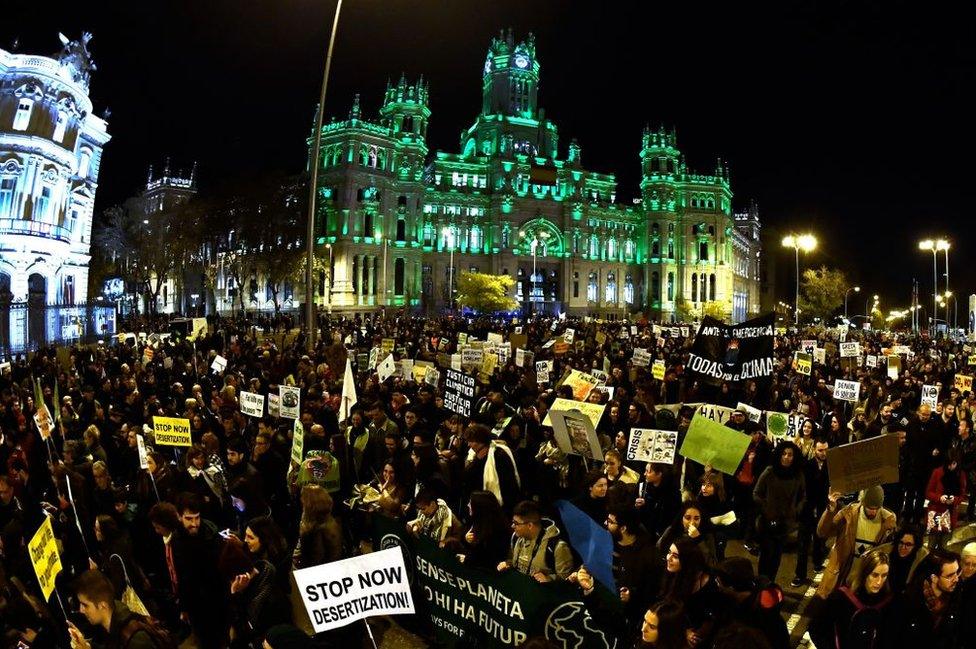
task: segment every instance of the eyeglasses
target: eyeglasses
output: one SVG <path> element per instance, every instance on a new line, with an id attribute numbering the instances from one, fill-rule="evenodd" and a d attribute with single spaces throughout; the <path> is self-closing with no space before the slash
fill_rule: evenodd
<path id="1" fill-rule="evenodd" d="M 529 524 L 531 523 L 527 521 L 519 521 L 513 520 L 511 524 L 513 528 L 514 527 L 517 527 Z"/>

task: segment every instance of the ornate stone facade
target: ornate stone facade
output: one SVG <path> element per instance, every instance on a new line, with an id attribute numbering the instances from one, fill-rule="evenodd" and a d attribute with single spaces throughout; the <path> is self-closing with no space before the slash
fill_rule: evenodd
<path id="1" fill-rule="evenodd" d="M 73 307 L 86 304 L 93 207 L 102 149 L 109 140 L 106 120 L 93 114 L 88 92 L 91 72 L 96 68 L 86 47 L 92 35 L 85 33 L 80 41 L 71 41 L 61 34 L 62 52 L 49 57 L 21 54 L 0 50 L 0 307 L 0 342 L 15 349 L 69 336 L 77 327 L 86 328 L 73 309 L 48 307 Z M 27 305 L 24 309 L 10 307 Z"/>
<path id="2" fill-rule="evenodd" d="M 331 258 L 331 282 L 318 296 L 318 304 L 340 310 L 362 311 L 385 305 L 409 305 L 430 311 L 450 305 L 450 280 L 466 270 L 512 275 L 516 280 L 515 296 L 525 310 L 621 317 L 640 310 L 660 319 L 700 314 L 707 306 L 737 320 L 758 312 L 758 285 L 754 272 L 758 251 L 758 215 L 741 223 L 733 217 L 728 168 L 719 160 L 712 175 L 688 170 L 672 130 L 646 128 L 642 136 L 640 198 L 627 205 L 617 201 L 616 177 L 584 168 L 581 145 L 572 139 L 561 158 L 558 128 L 538 105 L 539 67 L 533 36 L 517 43 L 510 32 L 492 40 L 482 73 L 482 106 L 473 124 L 461 133 L 458 153 L 437 152 L 429 159 L 426 138 L 430 113 L 427 86 L 422 79 L 413 84 L 403 78 L 386 90 L 377 120 L 364 119 L 358 95 L 347 119 L 325 124 L 320 135 L 318 226 L 318 255 Z"/>

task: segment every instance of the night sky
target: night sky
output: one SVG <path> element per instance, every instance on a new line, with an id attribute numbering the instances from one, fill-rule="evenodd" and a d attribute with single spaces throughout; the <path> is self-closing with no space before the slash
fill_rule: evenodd
<path id="1" fill-rule="evenodd" d="M 479 109 L 481 71 L 490 39 L 503 28 L 514 27 L 519 38 L 533 30 L 541 66 L 540 104 L 559 128 L 561 157 L 573 136 L 581 142 L 585 167 L 618 175 L 618 195 L 628 200 L 638 192 L 640 132 L 644 124 L 675 126 L 680 147 L 693 169 L 711 174 L 719 155 L 730 164 L 736 210 L 756 199 L 766 228 L 808 230 L 818 235 L 822 247 L 803 263 L 841 267 L 868 293 L 882 293 L 884 309 L 908 307 L 911 278 L 921 279 L 923 298 L 931 293 L 931 254 L 916 250 L 918 239 L 943 234 L 952 241 L 950 277 L 954 290 L 967 295 L 976 289 L 976 269 L 961 254 L 972 246 L 974 132 L 970 97 L 976 84 L 976 63 L 969 19 L 908 2 L 763 3 L 559 2 L 552 0 L 345 0 L 326 107 L 327 116 L 346 115 L 355 92 L 361 92 L 364 114 L 375 115 L 388 78 L 425 76 L 431 91 L 430 149 L 457 152 L 460 131 L 471 124 Z M 204 188 L 268 173 L 294 173 L 302 170 L 335 3 L 328 0 L 188 0 L 167 2 L 84 3 L 119 6 L 112 10 L 82 8 L 82 3 L 10 3 L 0 24 L 0 47 L 7 49 L 19 37 L 19 52 L 49 54 L 59 50 L 58 30 L 75 39 L 83 29 L 94 32 L 91 48 L 98 67 L 91 86 L 97 113 L 109 106 L 111 141 L 104 152 L 97 211 L 134 194 L 149 166 L 170 155 L 176 168 L 198 160 Z M 778 247 L 770 252 L 792 269 L 792 254 Z M 783 300 L 793 293 L 790 285 L 777 288 Z"/>

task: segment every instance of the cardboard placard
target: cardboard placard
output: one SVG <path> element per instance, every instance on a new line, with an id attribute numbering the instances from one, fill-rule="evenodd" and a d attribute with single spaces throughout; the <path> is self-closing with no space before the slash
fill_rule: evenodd
<path id="1" fill-rule="evenodd" d="M 856 403 L 859 397 L 860 385 L 859 381 L 852 381 L 837 379 L 834 384 L 833 399 L 838 400 L 847 401 L 852 403 Z"/>
<path id="2" fill-rule="evenodd" d="M 560 448 L 564 453 L 578 455 L 592 459 L 602 460 L 603 456 L 595 428 L 589 417 L 577 411 L 550 410 L 549 414 L 551 419 L 555 439 Z"/>
<path id="3" fill-rule="evenodd" d="M 568 385 L 572 388 L 574 399 L 578 401 L 584 401 L 595 386 L 599 384 L 599 380 L 595 377 L 589 374 L 574 369 L 570 371 L 566 378 L 562 381 L 561 385 Z"/>
<path id="4" fill-rule="evenodd" d="M 648 349 L 635 348 L 633 353 L 632 362 L 633 365 L 639 367 L 647 367 L 651 361 L 651 355 Z"/>
<path id="5" fill-rule="evenodd" d="M 827 463 L 831 489 L 847 494 L 860 491 L 873 486 L 899 482 L 899 440 L 897 434 L 880 436 L 831 448 L 827 452 Z"/>
<path id="6" fill-rule="evenodd" d="M 657 380 L 664 380 L 666 373 L 666 369 L 664 360 L 660 359 L 654 361 L 652 368 L 652 377 Z"/>
<path id="7" fill-rule="evenodd" d="M 744 409 L 747 415 L 747 419 L 753 422 L 758 423 L 761 419 L 763 411 L 748 404 L 742 402 L 738 402 L 736 408 L 737 409 Z"/>
<path id="8" fill-rule="evenodd" d="M 44 520 L 28 544 L 29 555 L 42 592 L 46 602 L 50 597 L 54 590 L 56 577 L 62 570 L 62 566 L 58 552 L 57 545 L 50 519 L 45 515 Z"/>
<path id="9" fill-rule="evenodd" d="M 590 419 L 594 427 L 598 426 L 607 404 L 595 404 L 587 402 L 576 401 L 562 398 L 557 398 L 551 406 L 551 410 L 579 411 Z M 548 413 L 540 425 L 545 426 L 552 426 L 551 419 Z"/>
<path id="10" fill-rule="evenodd" d="M 923 385 L 921 396 L 921 404 L 930 406 L 933 411 L 937 408 L 938 402 L 939 388 L 935 385 Z"/>
<path id="11" fill-rule="evenodd" d="M 396 366 L 392 354 L 387 354 L 377 367 L 377 372 L 380 383 L 381 383 L 395 374 L 396 370 Z"/>

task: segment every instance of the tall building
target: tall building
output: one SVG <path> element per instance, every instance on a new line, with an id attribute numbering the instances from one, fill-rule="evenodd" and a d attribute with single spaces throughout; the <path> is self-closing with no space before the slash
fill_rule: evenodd
<path id="1" fill-rule="evenodd" d="M 585 168 L 581 144 L 574 140 L 562 148 L 557 127 L 537 104 L 541 68 L 532 35 L 517 43 L 510 31 L 492 40 L 481 74 L 482 103 L 472 125 L 461 132 L 458 154 L 439 151 L 429 158 L 426 137 L 431 113 L 426 82 L 401 80 L 387 87 L 377 118 L 365 118 L 358 95 L 346 119 L 324 124 L 320 135 L 317 256 L 330 259 L 328 277 L 321 281 L 316 303 L 342 311 L 365 311 L 386 305 L 411 306 L 432 310 L 447 307 L 459 273 L 468 269 L 515 277 L 514 296 L 524 309 L 538 312 L 584 314 L 614 318 L 641 311 L 663 320 L 692 317 L 708 311 L 739 321 L 759 311 L 758 265 L 760 225 L 757 212 L 734 218 L 728 168 L 721 160 L 709 175 L 688 170 L 673 130 L 648 128 L 642 133 L 640 198 L 629 205 L 618 202 L 615 176 Z"/>
<path id="2" fill-rule="evenodd" d="M 92 215 L 102 150 L 110 138 L 105 120 L 94 114 L 88 86 L 95 67 L 87 47 L 92 35 L 85 33 L 79 41 L 71 41 L 61 34 L 62 50 L 51 56 L 29 55 L 0 50 L 0 348 L 19 350 L 58 340 L 77 338 L 90 332 L 107 333 L 114 329 L 114 310 L 86 310 Z"/>
<path id="3" fill-rule="evenodd" d="M 130 200 L 127 205 L 130 219 L 140 220 L 145 228 L 170 227 L 159 222 L 197 194 L 196 163 L 188 170 L 173 170 L 167 157 L 163 166 L 162 173 L 155 173 L 151 165 L 149 169 L 146 183 L 139 195 Z M 201 268 L 189 264 L 173 270 L 163 281 L 156 299 L 155 313 L 165 313 L 198 314 L 206 300 Z M 143 312 L 153 312 L 149 305 L 153 297 L 143 290 Z"/>

